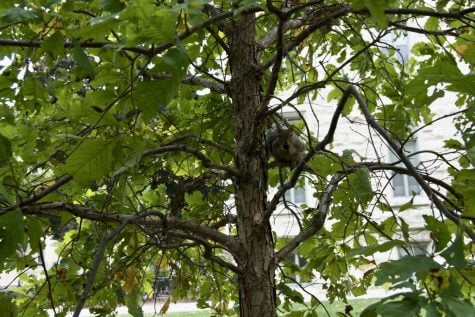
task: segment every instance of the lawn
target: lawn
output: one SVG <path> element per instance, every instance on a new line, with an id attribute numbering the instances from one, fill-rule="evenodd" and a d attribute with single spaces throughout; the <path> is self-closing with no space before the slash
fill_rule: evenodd
<path id="1" fill-rule="evenodd" d="M 171 317 L 185 317 L 189 316 L 196 317 L 210 317 L 210 314 L 212 314 L 208 311 L 202 311 L 198 312 L 181 312 L 169 313 L 165 315 L 155 314 L 145 314 L 146 317 L 158 316 Z M 120 317 L 124 316 L 124 317 L 129 315 L 121 315 Z"/>

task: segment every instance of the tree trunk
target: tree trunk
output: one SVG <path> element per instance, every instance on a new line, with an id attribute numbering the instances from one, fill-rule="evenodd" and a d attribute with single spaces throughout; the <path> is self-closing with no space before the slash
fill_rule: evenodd
<path id="1" fill-rule="evenodd" d="M 261 74 L 257 61 L 255 45 L 255 14 L 243 14 L 238 20 L 234 20 L 232 29 L 229 33 L 229 60 L 232 78 L 230 84 L 230 91 L 233 102 L 235 136 L 236 140 L 236 165 L 239 172 L 239 178 L 235 180 L 235 197 L 237 212 L 237 230 L 241 248 L 236 260 L 242 272 L 239 277 L 240 310 L 242 317 L 276 317 L 275 278 L 274 247 L 272 234 L 269 223 L 264 217 L 267 203 L 267 168 L 264 138 L 263 123 L 256 120 L 261 100 L 260 92 Z"/>

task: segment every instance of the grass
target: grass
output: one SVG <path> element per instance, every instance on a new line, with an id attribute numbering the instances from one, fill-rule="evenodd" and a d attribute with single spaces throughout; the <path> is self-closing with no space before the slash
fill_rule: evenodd
<path id="1" fill-rule="evenodd" d="M 367 307 L 379 299 L 358 299 L 356 300 L 349 300 L 348 305 L 351 305 L 353 309 L 350 313 L 354 316 L 359 316 L 362 311 Z M 147 317 L 157 316 L 170 317 L 185 317 L 189 316 L 196 317 L 210 317 L 212 313 L 211 311 L 199 311 L 195 312 L 178 312 L 170 313 L 163 315 L 156 314 L 150 313 L 144 315 Z M 344 312 L 347 304 L 340 302 L 335 302 L 330 304 L 329 302 L 323 302 L 330 316 L 335 316 L 339 312 Z M 317 310 L 318 316 L 327 316 L 327 314 L 323 307 L 319 307 Z M 125 317 L 131 315 L 126 314 L 122 314 L 118 317 Z M 305 308 L 302 305 L 301 308 Z"/>
<path id="2" fill-rule="evenodd" d="M 169 313 L 164 315 L 154 314 L 144 314 L 144 316 L 149 317 L 155 316 L 174 317 L 185 317 L 189 316 L 196 317 L 210 317 L 210 311 L 201 311 L 199 312 L 179 312 Z M 123 316 L 127 316 L 129 315 L 125 315 Z"/>
<path id="3" fill-rule="evenodd" d="M 346 305 L 352 305 L 353 310 L 350 311 L 353 316 L 359 316 L 362 311 L 367 307 L 372 304 L 378 301 L 380 299 L 359 299 L 357 300 L 349 300 L 347 304 L 341 301 L 330 304 L 329 302 L 323 302 L 330 316 L 335 316 L 339 312 L 345 312 Z M 318 316 L 327 316 L 326 312 L 322 306 L 317 309 Z"/>

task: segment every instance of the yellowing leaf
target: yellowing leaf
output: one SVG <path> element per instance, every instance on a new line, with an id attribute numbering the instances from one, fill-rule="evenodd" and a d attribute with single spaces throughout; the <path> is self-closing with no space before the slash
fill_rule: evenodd
<path id="1" fill-rule="evenodd" d="M 159 313 L 162 315 L 167 313 L 168 311 L 171 300 L 171 296 L 170 295 L 162 306 Z"/>
<path id="2" fill-rule="evenodd" d="M 137 269 L 134 267 L 128 267 L 125 271 L 125 273 L 123 277 L 123 279 L 125 282 L 123 286 L 123 290 L 126 292 L 130 292 L 136 288 L 138 283 L 137 276 Z"/>

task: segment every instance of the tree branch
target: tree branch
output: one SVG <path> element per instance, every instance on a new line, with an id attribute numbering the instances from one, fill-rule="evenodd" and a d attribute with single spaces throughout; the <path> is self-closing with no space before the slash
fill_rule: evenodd
<path id="1" fill-rule="evenodd" d="M 285 21 L 281 16 L 280 18 L 277 31 L 277 40 L 276 47 L 277 53 L 275 57 L 275 61 L 273 65 L 268 85 L 262 100 L 260 107 L 267 107 L 272 95 L 274 94 L 277 83 L 279 76 L 283 59 L 286 53 L 284 41 L 284 25 Z"/>
<path id="2" fill-rule="evenodd" d="M 241 274 L 242 272 L 239 267 L 219 257 L 214 255 L 212 251 L 213 247 L 208 243 L 203 242 L 202 244 L 205 249 L 204 256 L 207 259 L 216 263 L 224 268 L 226 268 L 236 273 Z"/>
<path id="3" fill-rule="evenodd" d="M 200 135 L 192 133 L 188 133 L 180 136 L 166 144 L 165 145 L 177 144 L 187 139 L 191 139 L 195 142 L 199 143 L 200 144 L 204 144 L 209 145 L 217 149 L 227 153 L 233 156 L 235 155 L 235 153 L 233 149 L 217 142 L 207 139 L 201 137 Z"/>
<path id="4" fill-rule="evenodd" d="M 115 48 L 121 51 L 127 51 L 152 57 L 153 56 L 159 54 L 176 45 L 177 42 L 182 41 L 195 33 L 212 25 L 234 16 L 236 9 L 230 11 L 217 13 L 205 21 L 200 24 L 190 28 L 176 36 L 175 41 L 166 43 L 151 48 L 135 47 L 122 47 L 121 43 L 107 42 L 97 42 L 85 41 L 77 43 L 72 41 L 65 41 L 63 47 L 67 49 L 73 48 L 76 44 L 84 48 Z M 22 40 L 0 39 L 0 46 L 21 47 L 38 48 L 43 45 L 44 41 L 40 40 Z M 263 11 L 263 7 L 257 6 L 251 6 L 245 9 L 242 13 L 249 13 Z M 211 5 L 206 5 L 204 11 L 209 12 Z"/>
<path id="5" fill-rule="evenodd" d="M 144 157 L 149 156 L 166 153 L 169 152 L 173 152 L 180 151 L 192 154 L 194 156 L 199 160 L 200 160 L 205 167 L 220 170 L 227 172 L 230 176 L 237 176 L 239 175 L 238 171 L 231 167 L 227 165 L 214 163 L 205 155 L 197 149 L 191 148 L 186 145 L 176 144 L 178 145 L 169 145 L 163 146 L 145 151 L 142 156 Z"/>
<path id="6" fill-rule="evenodd" d="M 412 27 L 398 23 L 393 22 L 388 24 L 395 27 L 399 29 L 405 30 L 409 32 L 417 33 L 421 34 L 439 36 L 459 36 L 460 34 L 460 30 L 456 28 L 449 29 L 445 30 L 429 30 L 418 28 Z"/>
<path id="7" fill-rule="evenodd" d="M 333 80 L 333 76 L 334 76 L 353 60 L 362 54 L 377 42 L 378 42 L 381 36 L 379 36 L 360 50 L 348 59 L 328 75 L 326 80 L 319 81 L 299 88 L 291 96 L 286 99 L 279 105 L 268 110 L 267 107 L 264 107 L 261 112 L 262 112 L 261 116 L 265 117 L 276 112 L 281 109 L 300 96 L 313 90 L 320 88 L 324 88 L 327 83 Z"/>
<path id="8" fill-rule="evenodd" d="M 53 292 L 51 282 L 48 271 L 46 266 L 46 262 L 44 256 L 43 247 L 42 249 L 41 241 L 38 242 L 40 261 L 41 261 L 41 265 L 43 269 L 45 275 L 45 279 L 48 287 L 47 293 L 49 294 L 47 296 L 51 304 L 52 311 L 54 316 L 57 316 L 56 308 L 54 303 Z"/>
<path id="9" fill-rule="evenodd" d="M 195 76 L 194 76 L 189 75 L 182 79 L 182 83 L 190 85 L 200 86 L 206 88 L 207 88 L 214 92 L 222 94 L 226 93 L 226 90 L 224 85 L 220 83 Z"/>
<path id="10" fill-rule="evenodd" d="M 117 48 L 122 51 L 127 51 L 146 55 L 150 55 L 150 50 L 145 48 L 137 47 L 121 47 L 120 43 L 108 42 L 94 42 L 88 41 L 80 42 L 64 41 L 63 48 L 70 49 L 77 45 L 84 48 Z M 15 47 L 39 48 L 43 45 L 44 41 L 40 40 L 20 40 L 4 39 L 0 39 L 0 46 Z M 167 49 L 172 46 L 171 44 Z"/>
<path id="11" fill-rule="evenodd" d="M 327 25 L 332 21 L 337 18 L 345 15 L 351 12 L 352 9 L 351 6 L 343 5 L 337 4 L 339 5 L 333 5 L 331 8 L 331 13 L 324 16 L 316 22 L 310 25 L 296 36 L 294 40 L 285 46 L 285 51 L 287 52 L 291 50 L 297 46 L 307 38 L 314 32 L 320 28 Z M 262 65 L 263 69 L 267 69 L 276 62 L 277 56 L 274 56 Z M 329 10 L 330 7 L 325 7 L 325 10 Z"/>
<path id="12" fill-rule="evenodd" d="M 356 99 L 365 118 L 369 125 L 379 133 L 395 153 L 396 153 L 407 168 L 410 176 L 414 177 L 428 197 L 444 215 L 458 225 L 463 226 L 460 222 L 460 218 L 451 213 L 433 192 L 432 189 L 422 176 L 416 169 L 404 152 L 403 147 L 392 137 L 390 133 L 377 123 L 376 120 L 369 111 L 365 101 L 355 86 L 349 86 L 347 89 Z M 464 229 L 468 236 L 475 242 L 475 233 L 466 226 Z"/>
<path id="13" fill-rule="evenodd" d="M 226 92 L 224 84 L 214 81 L 199 77 L 195 75 L 187 75 L 180 81 L 183 83 L 189 85 L 198 86 L 202 87 L 207 88 L 214 92 L 221 93 L 221 94 Z M 168 80 L 172 79 L 172 74 L 163 74 L 157 75 L 143 74 L 156 80 Z"/>
<path id="14" fill-rule="evenodd" d="M 309 15 L 303 17 L 298 19 L 288 19 L 291 15 L 306 8 L 317 5 L 323 3 L 323 0 L 315 0 L 313 1 L 308 1 L 299 5 L 295 5 L 288 9 L 283 8 L 280 11 L 272 5 L 271 1 L 267 1 L 267 5 L 270 11 L 274 12 L 277 15 L 285 20 L 283 27 L 282 32 L 285 33 L 289 30 L 299 28 L 308 23 L 312 20 Z M 278 33 L 279 26 L 276 26 L 269 31 L 256 42 L 256 48 L 259 53 L 268 47 L 277 39 L 279 32 Z"/>
<path id="15" fill-rule="evenodd" d="M 162 219 L 156 218 L 147 220 L 147 224 L 152 226 L 156 226 L 169 227 L 174 228 L 175 227 L 200 236 L 211 240 L 220 244 L 234 254 L 236 252 L 237 246 L 234 240 L 229 236 L 217 230 L 207 226 L 187 221 L 181 218 L 172 216 L 173 217 L 166 217 L 165 219 L 166 223 L 164 223 Z"/>
<path id="16" fill-rule="evenodd" d="M 316 152 L 323 150 L 327 144 L 331 143 L 334 135 L 338 120 L 348 99 L 351 94 L 355 96 L 369 125 L 373 127 L 388 143 L 395 152 L 399 154 L 402 162 L 406 165 L 407 169 L 401 169 L 396 166 L 377 164 L 360 164 L 372 168 L 391 169 L 400 172 L 404 172 L 416 179 L 428 196 L 445 216 L 460 225 L 461 225 L 458 217 L 447 209 L 439 199 L 433 192 L 431 187 L 427 184 L 427 180 L 439 185 L 453 193 L 453 189 L 447 184 L 437 179 L 428 176 L 424 176 L 418 172 L 404 153 L 401 148 L 388 132 L 378 125 L 376 121 L 369 111 L 365 102 L 354 86 L 350 86 L 343 92 L 343 96 L 338 105 L 333 115 L 329 130 L 323 139 L 313 150 L 309 151 L 296 168 L 290 180 L 282 186 L 274 196 L 269 204 L 267 215 L 269 217 L 275 209 L 282 195 L 290 188 L 294 187 L 299 176 L 306 164 Z M 331 200 L 331 196 L 335 189 L 338 183 L 348 172 L 348 170 L 344 173 L 337 173 L 333 176 L 322 197 L 317 214 L 314 218 L 314 224 L 307 229 L 302 231 L 283 248 L 276 253 L 276 258 L 281 259 L 285 257 L 296 248 L 303 241 L 318 231 L 323 226 Z M 468 235 L 474 240 L 475 234 L 468 228 L 464 228 Z"/>
<path id="17" fill-rule="evenodd" d="M 40 200 L 49 194 L 53 192 L 61 187 L 73 179 L 73 177 L 69 175 L 66 175 L 56 180 L 54 184 L 37 193 L 35 193 L 27 199 L 26 200 L 21 202 L 19 206 L 29 205 L 36 202 Z"/>
<path id="18" fill-rule="evenodd" d="M 71 204 L 64 202 L 49 202 L 47 203 L 41 203 L 37 204 L 20 206 L 19 208 L 22 213 L 26 214 L 44 216 L 57 216 L 57 211 L 66 211 L 77 217 L 83 218 L 96 221 L 104 222 L 121 222 L 127 219 L 130 215 L 104 213 L 100 212 L 95 209 Z M 10 210 L 2 210 L 0 211 L 0 215 L 7 213 Z"/>
<path id="19" fill-rule="evenodd" d="M 288 243 L 281 249 L 275 255 L 277 262 L 285 258 L 293 251 L 304 241 L 313 235 L 320 230 L 323 226 L 325 222 L 332 200 L 332 196 L 337 187 L 338 183 L 347 175 L 343 173 L 338 172 L 333 175 L 328 184 L 323 194 L 318 206 L 316 213 L 312 219 L 312 224 L 306 229 L 300 232 Z"/>
<path id="20" fill-rule="evenodd" d="M 295 186 L 301 173 L 304 171 L 307 164 L 315 154 L 325 149 L 325 147 L 333 141 L 333 137 L 335 133 L 339 119 L 346 103 L 350 95 L 350 91 L 345 91 L 336 108 L 331 120 L 329 129 L 327 133 L 323 139 L 312 149 L 308 152 L 295 168 L 293 173 L 289 181 L 282 185 L 275 194 L 269 203 L 266 215 L 266 219 L 270 218 L 270 217 L 276 208 L 280 200 L 287 190 Z"/>
<path id="21" fill-rule="evenodd" d="M 272 28 L 269 32 L 260 38 L 256 43 L 256 48 L 258 52 L 261 52 L 267 48 L 272 44 L 273 44 L 276 39 L 278 35 L 279 26 L 275 26 L 277 27 Z M 288 31 L 289 30 L 301 27 L 305 24 L 304 20 L 300 19 L 299 20 L 295 19 L 293 19 L 285 22 L 282 28 L 282 32 L 284 33 Z"/>
<path id="22" fill-rule="evenodd" d="M 402 8 L 389 8 L 384 10 L 384 14 L 404 15 L 408 15 L 425 16 L 441 18 L 459 19 L 470 13 L 475 12 L 475 6 L 470 8 L 458 11 L 444 12 L 437 11 L 431 10 L 420 9 Z M 365 12 L 370 13 L 366 9 L 359 12 Z"/>
<path id="23" fill-rule="evenodd" d="M 88 278 L 75 310 L 73 317 L 79 317 L 80 313 L 83 308 L 92 286 L 95 278 L 97 274 L 105 252 L 108 243 L 113 240 L 132 222 L 140 218 L 155 214 L 155 212 L 144 212 L 137 215 L 128 218 L 123 220 L 122 223 L 109 234 L 103 238 L 96 253 Z"/>
<path id="24" fill-rule="evenodd" d="M 178 217 L 173 216 L 169 217 L 158 211 L 148 210 L 144 211 L 139 214 L 144 216 L 138 218 L 134 215 L 129 215 L 117 213 L 106 213 L 100 212 L 93 208 L 89 208 L 62 202 L 52 202 L 25 206 L 21 206 L 20 210 L 25 214 L 45 216 L 56 216 L 58 211 L 66 211 L 78 217 L 96 221 L 122 223 L 131 221 L 136 224 L 157 229 L 157 228 L 170 229 L 177 228 L 194 234 L 204 238 L 209 239 L 224 246 L 230 250 L 236 249 L 234 240 L 229 236 L 211 227 L 187 221 Z M 0 215 L 9 211 L 1 210 Z"/>
<path id="25" fill-rule="evenodd" d="M 383 170 L 388 170 L 393 171 L 397 173 L 409 175 L 411 173 L 409 169 L 399 166 L 395 165 L 396 163 L 389 164 L 385 163 L 375 162 L 362 162 L 364 163 L 359 163 L 354 166 L 357 168 L 362 165 L 372 171 Z M 421 177 L 425 180 L 441 187 L 448 191 L 458 199 L 462 199 L 461 198 L 460 194 L 454 190 L 452 186 L 437 178 L 432 177 L 432 176 L 420 173 Z"/>

